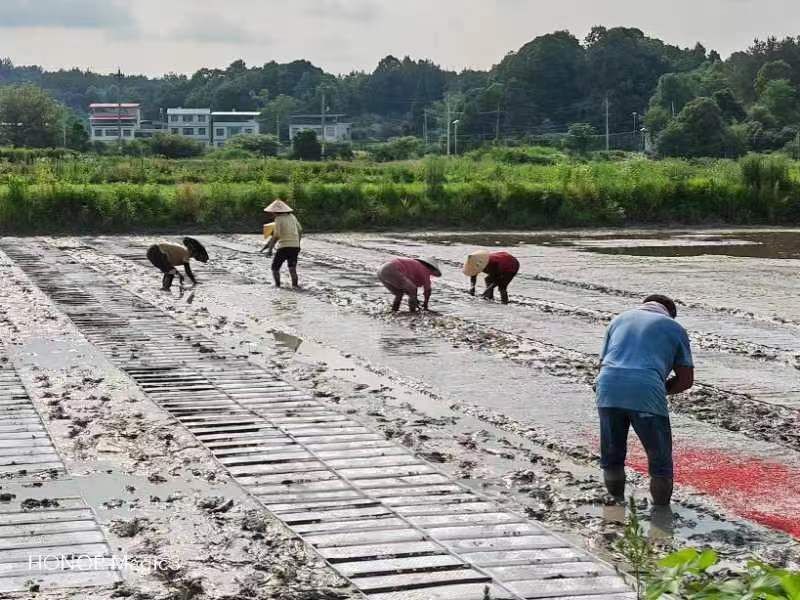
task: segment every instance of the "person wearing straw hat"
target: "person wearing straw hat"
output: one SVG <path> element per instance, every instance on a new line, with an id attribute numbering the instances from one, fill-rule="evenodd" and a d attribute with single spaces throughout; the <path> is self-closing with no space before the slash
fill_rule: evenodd
<path id="1" fill-rule="evenodd" d="M 268 251 L 266 256 L 272 256 L 273 248 L 277 247 L 271 266 L 275 287 L 281 287 L 280 271 L 284 263 L 287 262 L 293 288 L 299 288 L 298 277 L 296 269 L 301 246 L 302 227 L 293 213 L 293 209 L 281 200 L 277 199 L 264 209 L 264 212 L 269 213 L 274 217 L 274 226 L 272 231 L 271 238 L 266 247 Z"/>
<path id="2" fill-rule="evenodd" d="M 518 272 L 520 265 L 518 260 L 507 252 L 497 252 L 479 251 L 471 254 L 467 257 L 464 267 L 464 274 L 470 278 L 471 284 L 469 292 L 474 297 L 478 274 L 486 273 L 486 288 L 483 294 L 483 298 L 493 300 L 495 288 L 499 289 L 502 303 L 509 304 L 507 288 Z"/>
<path id="3" fill-rule="evenodd" d="M 182 245 L 167 243 L 154 244 L 147 249 L 147 257 L 153 265 L 163 273 L 162 284 L 162 291 L 170 291 L 174 277 L 178 276 L 181 288 L 185 279 L 177 270 L 177 266 L 182 266 L 193 285 L 197 285 L 197 281 L 191 269 L 189 262 L 192 258 L 204 263 L 208 263 L 209 257 L 207 251 L 199 241 L 193 238 L 185 237 Z"/>
<path id="4" fill-rule="evenodd" d="M 400 308 L 403 297 L 407 295 L 410 312 L 416 312 L 419 307 L 418 288 L 423 287 L 424 293 L 423 310 L 428 310 L 431 293 L 431 277 L 440 277 L 441 273 L 438 262 L 435 258 L 426 257 L 424 258 L 396 258 L 385 264 L 378 270 L 378 278 L 389 291 L 395 296 L 392 306 L 392 311 L 397 312 Z"/>

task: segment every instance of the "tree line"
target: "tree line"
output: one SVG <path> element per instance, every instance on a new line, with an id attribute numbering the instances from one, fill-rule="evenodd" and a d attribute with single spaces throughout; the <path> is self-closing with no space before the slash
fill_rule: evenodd
<path id="1" fill-rule="evenodd" d="M 594 27 L 583 40 L 565 30 L 543 35 L 504 57 L 490 70 L 447 71 L 430 61 L 386 56 L 373 71 L 334 76 L 305 60 L 249 66 L 239 59 L 224 69 L 203 68 L 191 75 L 169 74 L 156 78 L 133 75 L 100 74 L 77 69 L 50 71 L 34 66 L 15 66 L 10 59 L 0 60 L 0 86 L 32 85 L 43 89 L 65 107 L 63 115 L 46 114 L 47 124 L 58 120 L 60 127 L 23 141 L 38 146 L 81 144 L 80 124 L 90 102 L 136 101 L 142 104 L 146 118 L 157 120 L 165 107 L 210 107 L 215 110 L 261 110 L 263 131 L 288 138 L 288 115 L 298 112 L 318 112 L 323 103 L 328 111 L 348 114 L 354 123 L 354 139 L 371 142 L 412 135 L 432 144 L 440 143 L 450 121 L 459 120 L 459 144 L 466 149 L 491 140 L 512 139 L 536 141 L 571 128 L 582 137 L 603 133 L 607 117 L 610 131 L 635 133 L 644 125 L 662 154 L 688 156 L 736 156 L 749 150 L 768 151 L 796 145 L 800 126 L 800 37 L 759 41 L 726 59 L 699 44 L 692 48 L 681 48 L 644 34 L 639 29 Z M 19 145 L 20 103 L 37 95 L 28 87 L 25 95 L 0 92 L 0 143 Z"/>

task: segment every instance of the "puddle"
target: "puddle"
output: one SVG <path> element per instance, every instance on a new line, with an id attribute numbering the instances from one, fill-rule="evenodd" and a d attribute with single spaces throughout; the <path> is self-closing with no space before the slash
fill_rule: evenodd
<path id="1" fill-rule="evenodd" d="M 445 234 L 420 237 L 416 239 L 442 245 L 465 244 L 489 247 L 506 247 L 528 245 L 571 247 L 581 251 L 603 254 L 651 257 L 688 257 L 712 255 L 767 259 L 800 259 L 800 231 L 791 230 L 769 231 L 745 231 L 730 232 L 699 232 L 683 231 L 630 233 L 626 232 L 606 233 L 521 234 L 511 233 L 485 234 Z"/>

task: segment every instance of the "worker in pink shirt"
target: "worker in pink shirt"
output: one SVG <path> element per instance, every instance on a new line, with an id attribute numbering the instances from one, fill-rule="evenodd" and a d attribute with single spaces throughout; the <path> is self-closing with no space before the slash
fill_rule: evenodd
<path id="1" fill-rule="evenodd" d="M 441 273 L 438 263 L 435 258 L 427 257 L 418 259 L 406 258 L 396 258 L 383 265 L 378 272 L 378 278 L 395 297 L 392 306 L 392 311 L 397 312 L 400 308 L 404 294 L 408 295 L 409 311 L 414 312 L 420 307 L 417 295 L 418 288 L 422 287 L 424 291 L 424 301 L 422 306 L 423 310 L 428 310 L 431 293 L 431 277 L 440 277 Z"/>

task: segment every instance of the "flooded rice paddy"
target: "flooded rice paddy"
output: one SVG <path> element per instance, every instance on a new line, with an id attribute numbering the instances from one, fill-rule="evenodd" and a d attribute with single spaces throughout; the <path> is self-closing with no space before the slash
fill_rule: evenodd
<path id="1" fill-rule="evenodd" d="M 286 570 L 300 550 L 276 520 L 265 522 L 260 538 L 240 525 L 256 506 L 233 480 L 99 352 L 30 278 L 9 249 L 44 247 L 72 270 L 102 275 L 109 289 L 132 294 L 225 348 L 230 354 L 270 370 L 319 401 L 405 447 L 463 485 L 487 495 L 611 561 L 626 509 L 610 504 L 603 493 L 597 462 L 598 433 L 591 385 L 606 323 L 650 293 L 667 293 L 679 301 L 679 319 L 689 330 L 695 352 L 697 387 L 672 403 L 678 489 L 671 512 L 652 511 L 647 502 L 646 458 L 635 444 L 630 460 L 630 487 L 652 540 L 665 549 L 691 544 L 713 546 L 734 563 L 754 554 L 779 564 L 798 565 L 800 553 L 800 307 L 797 302 L 800 231 L 604 231 L 600 232 L 316 235 L 306 238 L 299 267 L 302 290 L 272 288 L 268 260 L 257 252 L 264 242 L 256 235 L 203 236 L 213 260 L 194 269 L 201 284 L 188 292 L 160 293 L 160 275 L 144 259 L 152 237 L 6 238 L 0 246 L 0 267 L 7 283 L 0 298 L 0 327 L 6 356 L 17 371 L 72 477 L 52 493 L 85 498 L 113 545 L 135 553 L 167 556 L 181 567 L 168 578 L 134 578 L 126 584 L 153 594 L 200 585 L 208 598 L 238 597 L 264 573 L 244 558 L 255 546 L 276 556 L 269 565 Z M 389 296 L 374 274 L 387 258 L 434 255 L 443 265 L 427 315 L 389 314 Z M 460 269 L 464 256 L 478 248 L 507 248 L 523 263 L 507 306 L 471 297 Z M 305 553 L 294 572 L 284 576 L 320 598 L 349 597 L 350 587 Z M 136 521 L 145 524 L 132 537 L 117 537 L 113 523 Z M 0 482 L 19 499 L 34 488 L 30 480 Z M 208 497 L 233 501 L 234 510 L 209 513 Z M 239 583 L 224 586 L 214 574 L 236 568 Z M 212 549 L 223 540 L 233 548 L 228 557 Z M 83 279 L 70 275 L 77 292 Z"/>

